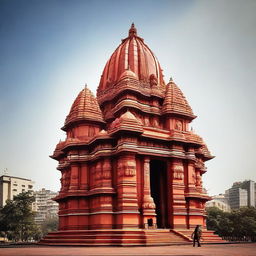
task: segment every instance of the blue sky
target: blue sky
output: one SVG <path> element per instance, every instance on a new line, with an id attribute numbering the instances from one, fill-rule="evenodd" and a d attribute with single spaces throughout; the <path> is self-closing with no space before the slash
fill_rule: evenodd
<path id="1" fill-rule="evenodd" d="M 166 82 L 171 75 L 174 80 L 181 88 L 198 118 L 192 123 L 193 129 L 204 138 L 211 152 L 217 157 L 207 163 L 208 171 L 204 176 L 204 183 L 210 194 L 222 193 L 235 181 L 247 179 L 256 180 L 256 171 L 254 163 L 254 151 L 256 144 L 254 128 L 256 124 L 256 90 L 254 77 L 256 73 L 256 15 L 256 1 L 250 1 L 149 1 L 100 1 L 12 0 L 0 0 L 0 118 L 1 122 L 0 173 L 7 167 L 10 175 L 34 179 L 37 188 L 44 187 L 58 191 L 60 175 L 56 169 L 57 162 L 49 158 L 59 140 L 65 138 L 64 133 L 60 130 L 73 101 L 86 82 L 95 94 L 105 64 L 114 50 L 127 35 L 130 24 L 134 22 L 140 35 L 157 56 L 164 71 Z"/>

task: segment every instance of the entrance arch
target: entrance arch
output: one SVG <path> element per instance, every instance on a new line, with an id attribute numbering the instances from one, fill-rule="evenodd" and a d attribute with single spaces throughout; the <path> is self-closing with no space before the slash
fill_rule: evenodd
<path id="1" fill-rule="evenodd" d="M 167 164 L 165 161 L 157 160 L 151 160 L 150 163 L 150 185 L 151 195 L 153 199 L 156 206 L 156 212 L 157 228 L 168 228 L 170 227 L 168 223 L 168 190 L 167 181 L 168 183 L 167 174 Z"/>

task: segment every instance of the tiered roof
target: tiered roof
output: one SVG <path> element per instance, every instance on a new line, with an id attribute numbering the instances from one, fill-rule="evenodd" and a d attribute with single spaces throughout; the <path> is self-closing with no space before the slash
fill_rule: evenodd
<path id="1" fill-rule="evenodd" d="M 167 86 L 166 91 L 166 95 L 163 103 L 162 112 L 164 114 L 177 114 L 185 116 L 190 118 L 193 119 L 196 117 L 193 113 L 193 112 L 185 97 L 179 87 L 172 81 L 170 81 Z"/>
<path id="2" fill-rule="evenodd" d="M 66 127 L 72 123 L 80 121 L 85 121 L 83 120 L 98 122 L 104 122 L 102 115 L 102 113 L 99 107 L 97 100 L 93 94 L 88 88 L 84 88 L 79 94 L 72 105 L 71 109 L 67 117 L 66 116 L 65 124 L 63 128 L 65 130 Z"/>

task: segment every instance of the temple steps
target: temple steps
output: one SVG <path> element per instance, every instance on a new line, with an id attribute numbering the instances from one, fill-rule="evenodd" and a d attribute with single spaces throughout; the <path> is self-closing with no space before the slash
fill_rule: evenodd
<path id="1" fill-rule="evenodd" d="M 144 230 L 140 229 L 136 230 L 131 230 L 113 229 L 111 230 L 84 230 L 62 231 L 54 232 L 50 233 L 41 240 L 39 244 L 56 245 L 66 245 L 89 246 L 108 246 L 112 245 L 117 246 L 129 246 L 152 245 L 160 245 L 183 244 L 187 244 L 192 242 L 191 235 L 194 230 L 184 229 L 178 229 L 172 230 L 166 229 Z M 203 230 L 201 243 L 226 243 L 227 241 L 223 240 L 217 235 L 215 235 L 213 231 Z"/>
<path id="2" fill-rule="evenodd" d="M 94 230 L 72 231 L 64 231 L 54 232 L 50 233 L 42 239 L 39 243 L 49 245 L 61 245 L 94 246 L 108 246 L 112 245 L 119 246 L 130 246 L 153 245 L 161 245 L 182 244 L 186 244 L 190 242 L 187 239 L 167 229 L 160 230 L 156 229 L 157 230 Z"/>
<path id="3" fill-rule="evenodd" d="M 227 243 L 227 241 L 222 239 L 221 237 L 213 233 L 215 232 L 211 230 L 202 230 L 201 242 L 204 243 Z M 172 230 L 177 234 L 178 234 L 182 235 L 185 239 L 186 237 L 188 241 L 192 241 L 192 240 L 191 236 L 194 230 L 195 229 L 174 229 L 176 230 Z"/>

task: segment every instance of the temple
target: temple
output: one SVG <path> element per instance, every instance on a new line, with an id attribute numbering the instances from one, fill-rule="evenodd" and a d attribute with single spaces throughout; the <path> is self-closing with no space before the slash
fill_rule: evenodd
<path id="1" fill-rule="evenodd" d="M 138 35 L 133 23 L 127 36 L 121 43 L 108 60 L 103 71 L 97 91 L 97 98 L 93 95 L 89 88 L 85 87 L 76 98 L 62 128 L 66 133 L 66 140 L 58 143 L 52 157 L 60 163 L 57 168 L 61 173 L 61 190 L 55 199 L 59 204 L 59 231 L 48 234 L 41 242 L 45 244 L 115 245 L 141 245 L 164 244 L 190 241 L 190 234 L 196 225 L 202 225 L 204 230 L 204 240 L 217 241 L 219 238 L 206 229 L 205 216 L 205 204 L 209 197 L 202 185 L 202 176 L 206 171 L 205 162 L 213 158 L 202 138 L 193 132 L 190 128 L 190 124 L 196 117 L 179 87 L 175 83 L 172 78 L 166 85 L 160 64 L 151 50 Z"/>

